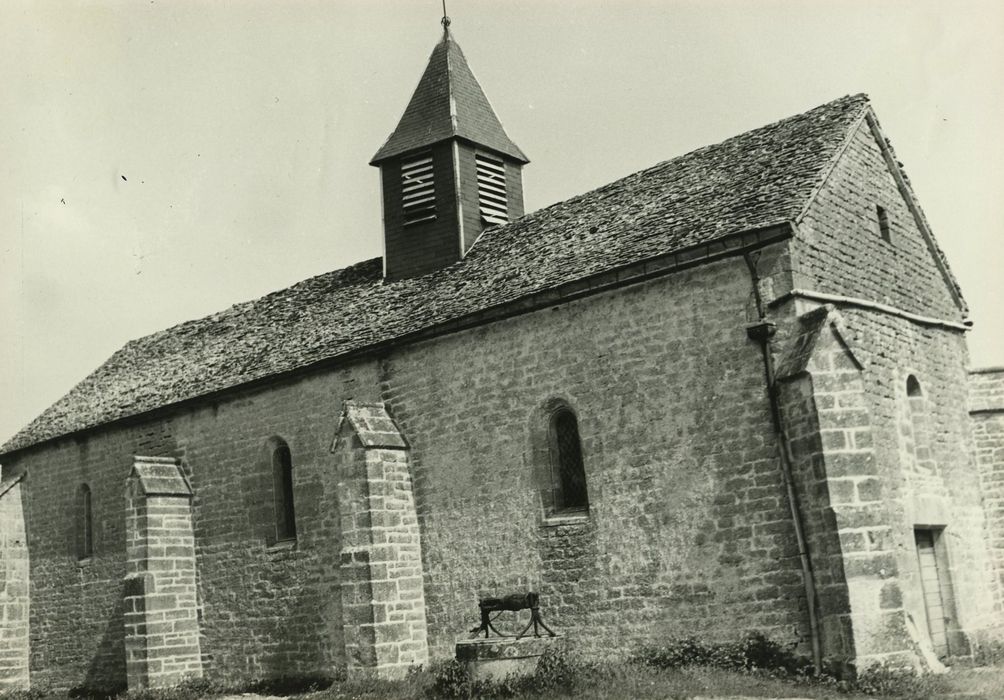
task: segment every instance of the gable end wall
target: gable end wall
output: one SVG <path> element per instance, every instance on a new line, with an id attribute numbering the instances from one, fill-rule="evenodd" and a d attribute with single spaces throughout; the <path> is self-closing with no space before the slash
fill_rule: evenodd
<path id="1" fill-rule="evenodd" d="M 799 224 L 792 252 L 796 288 L 860 298 L 893 306 L 912 313 L 959 322 L 962 316 L 911 211 L 902 195 L 867 122 L 863 120 L 849 138 L 849 143 Z M 887 212 L 891 234 L 891 243 L 881 239 L 875 205 L 882 206 Z"/>
<path id="2" fill-rule="evenodd" d="M 845 306 L 842 311 L 848 332 L 846 339 L 864 365 L 863 377 L 873 428 L 874 456 L 892 529 L 886 546 L 897 552 L 904 607 L 923 638 L 928 632 L 914 536 L 914 528 L 943 528 L 948 552 L 947 572 L 959 607 L 949 624 L 951 654 L 969 654 L 973 642 L 1001 627 L 1001 618 L 993 603 L 990 553 L 985 543 L 986 518 L 972 446 L 966 395 L 968 355 L 963 332 L 927 326 L 874 310 Z M 795 288 L 882 303 L 919 315 L 957 322 L 963 318 L 911 212 L 901 194 L 867 122 L 862 122 L 851 136 L 847 147 L 801 222 L 790 249 Z M 906 384 L 909 375 L 917 378 L 923 393 L 923 443 L 914 438 Z M 878 204 L 887 210 L 891 228 L 892 243 L 881 240 L 875 208 Z M 794 305 L 799 315 L 814 305 L 800 301 Z"/>

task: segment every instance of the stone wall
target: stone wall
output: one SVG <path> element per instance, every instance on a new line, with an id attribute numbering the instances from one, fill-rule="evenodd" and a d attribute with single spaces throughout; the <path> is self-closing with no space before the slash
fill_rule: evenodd
<path id="1" fill-rule="evenodd" d="M 995 583 L 993 590 L 994 609 L 999 621 L 1004 614 L 1004 368 L 973 370 L 969 376 L 969 405 L 975 451 L 975 459 L 979 469 L 980 485 L 987 517 L 987 540 L 991 554 Z M 1004 636 L 1004 629 L 999 629 L 996 636 Z"/>
<path id="2" fill-rule="evenodd" d="M 126 686 L 123 628 L 123 580 L 126 574 L 125 519 L 125 481 L 132 466 L 134 453 L 172 455 L 176 449 L 169 424 L 159 421 L 98 433 L 76 439 L 63 439 L 4 463 L 4 470 L 28 471 L 24 501 L 30 564 L 31 590 L 30 621 L 30 664 L 32 684 L 38 686 L 83 687 L 118 691 Z M 82 483 L 90 486 L 94 552 L 86 557 L 79 550 L 79 496 Z"/>
<path id="3" fill-rule="evenodd" d="M 875 431 L 866 392 L 864 369 L 845 339 L 843 319 L 833 307 L 821 307 L 803 315 L 778 374 L 785 426 L 789 437 L 818 593 L 822 650 L 827 663 L 839 670 L 850 668 L 858 670 L 881 663 L 911 667 L 916 661 L 903 603 L 898 566 L 883 481 L 875 457 Z"/>
<path id="4" fill-rule="evenodd" d="M 14 474 L 0 479 L 0 692 L 29 687 L 29 554 L 25 532 L 23 474 Z"/>
<path id="5" fill-rule="evenodd" d="M 4 473 L 28 469 L 37 475 L 25 496 L 33 594 L 30 609 L 32 683 L 37 686 L 123 688 L 127 681 L 123 627 L 123 585 L 127 572 L 125 488 L 136 454 L 179 458 L 195 494 L 192 504 L 197 570 L 197 615 L 200 620 L 200 649 L 205 676 L 219 680 L 287 675 L 326 674 L 344 666 L 338 572 L 340 518 L 336 491 L 337 477 L 330 445 L 343 399 L 373 398 L 378 384 L 373 363 L 363 363 L 257 390 L 234 393 L 229 399 L 184 409 L 175 415 L 98 430 L 80 438 L 58 440 L 5 461 Z M 282 437 L 292 452 L 298 538 L 294 541 L 276 542 L 270 438 Z M 79 484 L 87 482 L 92 490 L 94 553 L 86 560 L 78 560 L 75 498 Z"/>
<path id="6" fill-rule="evenodd" d="M 967 412 L 967 353 L 963 332 L 948 326 L 913 321 L 852 303 L 841 306 L 847 341 L 861 362 L 865 404 L 871 422 L 875 473 L 886 506 L 884 522 L 891 528 L 882 545 L 894 560 L 909 625 L 919 630 L 921 646 L 928 644 L 925 611 L 915 538 L 916 527 L 938 531 L 944 552 L 942 588 L 958 605 L 948 621 L 950 653 L 964 655 L 970 652 L 970 641 L 1002 623 L 993 603 L 990 559 L 984 538 L 986 524 Z M 910 313 L 957 323 L 964 317 L 937 263 L 937 254 L 926 241 L 918 217 L 890 169 L 871 123 L 863 121 L 801 222 L 791 248 L 792 274 L 796 288 L 845 296 L 888 305 Z M 887 210 L 892 240 L 882 240 L 876 215 L 877 204 Z M 817 303 L 797 302 L 796 313 L 803 314 Z"/>
<path id="7" fill-rule="evenodd" d="M 935 261 L 935 254 L 922 234 L 909 204 L 902 194 L 868 122 L 864 120 L 852 135 L 845 150 L 799 224 L 797 243 L 792 248 L 795 287 L 855 297 L 886 304 L 919 314 L 958 321 L 963 318 Z M 891 240 L 887 242 L 880 235 L 876 206 L 883 206 L 888 216 Z"/>
<path id="8" fill-rule="evenodd" d="M 708 639 L 731 639 L 748 629 L 760 629 L 784 643 L 808 650 L 803 589 L 771 424 L 759 347 L 745 336 L 750 279 L 741 259 L 734 259 L 422 343 L 385 359 L 382 374 L 383 398 L 410 442 L 423 551 L 431 652 L 443 658 L 477 621 L 477 598 L 517 590 L 538 589 L 546 623 L 597 654 L 624 654 L 633 644 L 693 633 Z M 589 513 L 546 518 L 539 490 L 549 482 L 544 407 L 557 399 L 573 408 L 578 417 L 589 499 Z"/>
<path id="9" fill-rule="evenodd" d="M 339 574 L 340 524 L 337 465 L 330 449 L 339 413 L 345 399 L 374 400 L 377 383 L 374 363 L 361 363 L 241 394 L 212 406 L 201 407 L 173 420 L 195 496 L 193 503 L 199 585 L 204 673 L 208 678 L 247 678 L 331 673 L 345 664 Z M 292 462 L 296 539 L 277 539 L 271 450 L 277 437 L 289 445 Z"/>

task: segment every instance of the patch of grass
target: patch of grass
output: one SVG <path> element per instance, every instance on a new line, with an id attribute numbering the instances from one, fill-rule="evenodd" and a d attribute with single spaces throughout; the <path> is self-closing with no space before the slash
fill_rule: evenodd
<path id="1" fill-rule="evenodd" d="M 868 700 L 876 698 L 908 698 L 912 700 L 1000 700 L 1004 695 L 1004 665 L 958 669 L 941 676 L 917 676 L 909 672 L 882 668 L 874 669 L 854 682 L 807 675 L 800 670 L 788 671 L 785 656 L 775 657 L 769 644 L 764 655 L 761 643 L 730 646 L 731 650 L 695 650 L 692 640 L 682 644 L 674 642 L 638 655 L 640 660 L 629 662 L 592 662 L 565 654 L 549 653 L 543 656 L 535 674 L 525 678 L 510 677 L 498 683 L 472 682 L 459 662 L 443 660 L 412 671 L 405 680 L 302 678 L 246 682 L 192 681 L 175 688 L 119 694 L 118 700 L 187 700 L 253 693 L 264 695 L 291 695 L 301 700 L 458 700 L 517 698 L 528 700 L 622 700 L 662 700 L 676 698 L 744 696 L 754 698 L 808 698 L 814 700 Z M 0 695 L 5 700 L 54 700 L 68 695 L 35 690 Z M 766 659 L 773 659 L 778 668 L 768 670 Z M 694 658 L 711 663 L 693 663 Z"/>

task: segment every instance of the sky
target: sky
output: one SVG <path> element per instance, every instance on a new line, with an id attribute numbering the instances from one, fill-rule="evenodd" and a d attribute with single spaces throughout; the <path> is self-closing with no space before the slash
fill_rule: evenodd
<path id="1" fill-rule="evenodd" d="M 72 388 L 127 341 L 382 253 L 378 171 L 366 164 L 396 125 L 440 34 L 441 0 L 44 1 L 4 0 L 0 5 L 0 422 L 0 440 L 6 439 Z M 453 33 L 507 130 L 532 161 L 524 170 L 526 211 L 533 211 L 656 163 L 846 95 L 867 91 L 970 305 L 974 329 L 969 335 L 973 366 L 1004 365 L 1004 326 L 998 306 L 1004 298 L 1004 38 L 1004 4 L 996 0 L 698 0 L 447 0 Z"/>

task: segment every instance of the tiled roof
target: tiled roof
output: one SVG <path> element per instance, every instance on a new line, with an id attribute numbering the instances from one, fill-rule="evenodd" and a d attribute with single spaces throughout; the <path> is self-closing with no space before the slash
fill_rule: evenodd
<path id="1" fill-rule="evenodd" d="M 1 453 L 341 356 L 599 273 L 745 231 L 797 220 L 851 130 L 869 108 L 866 96 L 845 97 L 812 110 L 648 168 L 593 191 L 532 213 L 504 226 L 487 230 L 461 261 L 427 275 L 384 284 L 379 258 L 305 280 L 288 288 L 130 342 L 1 448 Z"/>
<path id="2" fill-rule="evenodd" d="M 471 71 L 459 46 L 447 30 L 432 53 L 424 73 L 396 129 L 372 159 L 371 164 L 454 137 L 466 139 L 487 147 L 523 163 L 530 162 L 508 136 L 479 84 Z"/>

